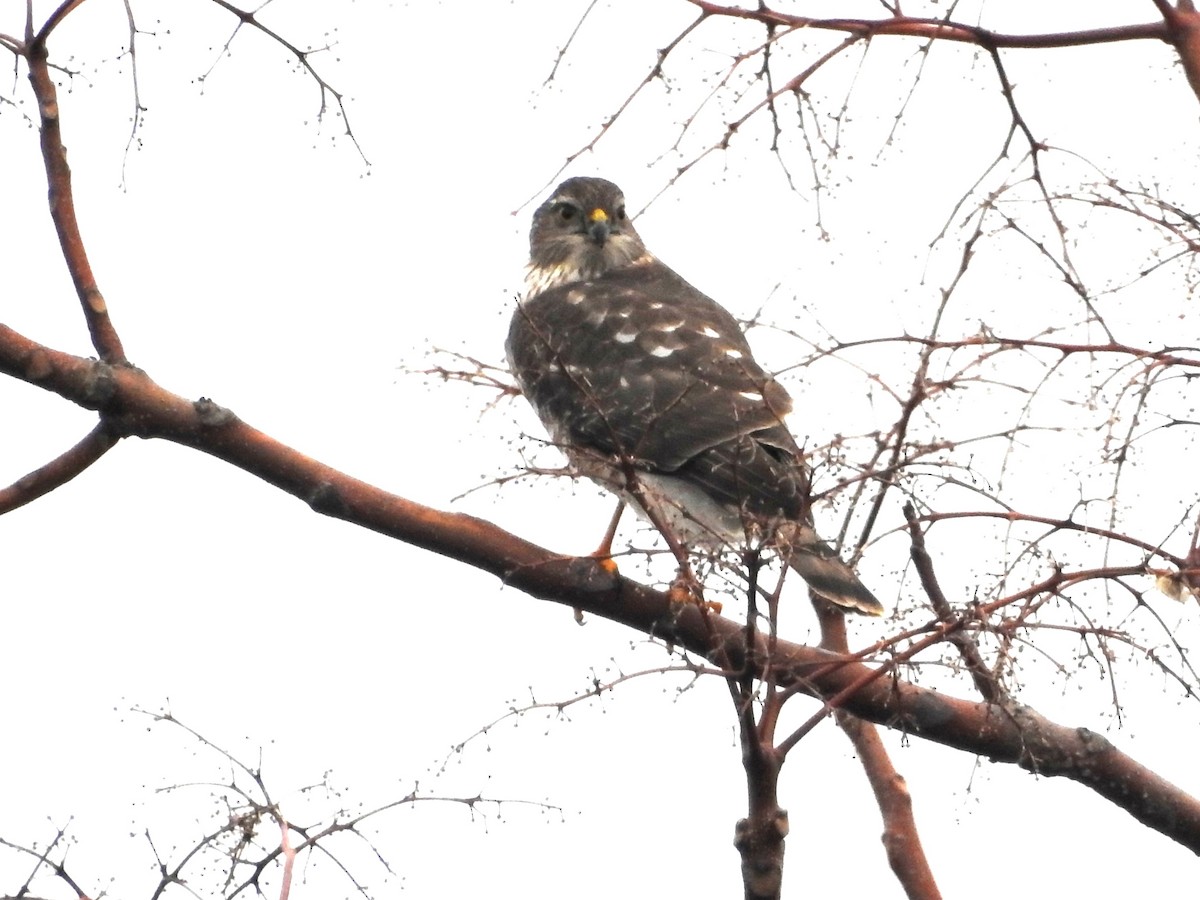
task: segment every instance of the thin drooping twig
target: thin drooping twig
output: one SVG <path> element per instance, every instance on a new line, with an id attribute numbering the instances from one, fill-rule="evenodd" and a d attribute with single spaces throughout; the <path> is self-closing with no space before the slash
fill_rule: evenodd
<path id="1" fill-rule="evenodd" d="M 670 54 L 697 28 L 706 20 L 707 16 L 703 13 L 687 26 L 665 47 L 659 50 L 654 64 L 636 87 L 626 97 L 612 114 L 600 124 L 596 133 L 590 141 L 567 156 L 563 163 L 531 197 L 526 200 L 526 204 L 542 194 L 576 159 L 590 151 L 598 144 L 647 86 L 662 77 L 663 65 Z"/>
<path id="2" fill-rule="evenodd" d="M 59 828 L 53 839 L 43 848 L 39 849 L 28 847 L 0 838 L 0 846 L 4 846 L 34 858 L 36 862 L 17 895 L 24 900 L 33 900 L 27 890 L 41 869 L 50 869 L 56 877 L 66 883 L 80 900 L 88 900 L 88 895 L 67 871 L 63 862 L 52 862 L 51 857 L 67 835 L 65 828 Z"/>
<path id="3" fill-rule="evenodd" d="M 133 97 L 133 113 L 130 120 L 130 130 L 122 160 L 122 185 L 126 185 L 126 171 L 130 152 L 133 147 L 142 124 L 146 109 L 141 100 L 137 50 L 137 39 L 138 29 L 130 0 L 124 0 L 129 42 L 127 54 L 130 62 L 130 74 Z"/>
<path id="4" fill-rule="evenodd" d="M 364 164 L 369 167 L 370 163 L 351 125 L 343 93 L 336 88 L 316 69 L 310 58 L 315 52 L 331 49 L 327 46 L 303 50 L 297 45 L 263 23 L 257 16 L 258 10 L 252 11 L 243 9 L 226 0 L 210 0 L 215 4 L 235 16 L 239 22 L 223 47 L 227 51 L 244 24 L 256 29 L 288 52 L 317 84 L 320 94 L 320 104 L 317 115 L 319 121 L 323 120 L 328 110 L 328 96 L 333 98 L 345 128 L 345 134 L 353 144 Z"/>

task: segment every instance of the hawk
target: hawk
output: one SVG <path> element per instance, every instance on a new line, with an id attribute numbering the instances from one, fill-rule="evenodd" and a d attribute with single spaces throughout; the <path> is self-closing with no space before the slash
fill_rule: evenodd
<path id="1" fill-rule="evenodd" d="M 801 450 L 782 419 L 793 407 L 787 391 L 755 361 L 742 329 L 729 312 L 685 281 L 646 249 L 629 218 L 620 188 L 600 178 L 573 178 L 563 182 L 533 215 L 525 293 L 512 319 L 506 345 L 509 364 L 522 391 L 575 470 L 620 496 L 658 527 L 687 574 L 687 547 L 716 548 L 760 544 L 777 549 L 816 594 L 846 610 L 881 616 L 884 607 L 814 530 L 810 504 L 810 472 Z"/>

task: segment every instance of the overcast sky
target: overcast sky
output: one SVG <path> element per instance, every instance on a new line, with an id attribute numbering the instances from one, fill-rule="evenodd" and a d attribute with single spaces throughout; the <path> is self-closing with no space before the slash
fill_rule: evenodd
<path id="1" fill-rule="evenodd" d="M 312 513 L 296 500 L 226 465 L 170 444 L 129 439 L 72 484 L 0 520 L 5 634 L 0 838 L 40 846 L 70 821 L 69 871 L 92 893 L 147 897 L 157 880 L 145 831 L 168 860 L 223 820 L 209 787 L 160 792 L 167 785 L 228 779 L 219 756 L 135 711 L 165 709 L 253 765 L 297 823 L 420 792 L 527 801 L 477 809 L 428 803 L 377 818 L 372 836 L 394 876 L 353 838 L 333 846 L 377 896 L 464 897 L 517 887 L 531 897 L 736 896 L 741 889 L 732 828 L 744 811 L 744 781 L 725 685 L 654 674 L 559 715 L 533 713 L 448 752 L 515 704 L 570 699 L 599 678 L 678 662 L 637 633 L 505 590 L 486 575 Z M 520 405 L 413 375 L 445 347 L 497 365 L 524 263 L 529 215 L 569 156 L 589 141 L 694 13 L 688 3 L 598 4 L 550 83 L 545 80 L 587 4 L 271 4 L 263 18 L 298 45 L 335 44 L 311 61 L 345 97 L 356 144 L 333 108 L 318 122 L 319 90 L 276 45 L 247 30 L 222 54 L 233 20 L 214 6 L 137 4 L 139 86 L 146 115 L 126 156 L 134 103 L 122 4 L 93 0 L 70 17 L 51 44 L 52 58 L 77 73 L 61 77 L 63 122 L 87 249 L 130 358 L 170 391 L 213 398 L 271 436 L 346 472 L 421 503 L 476 513 L 552 549 L 581 554 L 596 545 L 611 507 L 595 488 L 550 478 L 491 487 L 536 449 L 537 423 Z M 917 64 L 915 45 L 882 40 L 811 88 L 839 101 L 854 82 L 842 153 L 824 172 L 823 241 L 801 144 L 793 146 L 800 192 L 790 192 L 764 130 L 746 129 L 727 154 L 713 154 L 653 203 L 637 224 L 650 249 L 741 317 L 826 329 L 845 340 L 921 332 L 958 262 L 961 242 L 928 249 L 960 197 L 995 158 L 1009 123 L 986 60 L 969 47 L 936 46 L 895 140 L 887 137 Z M 909 780 L 925 845 L 946 896 L 1009 897 L 1015 889 L 1002 867 L 1039 875 L 1035 893 L 1151 894 L 1194 875 L 1195 857 L 1085 790 L 889 733 L 896 764 Z M 1164 47 L 1135 44 L 1004 56 L 1035 134 L 1135 183 L 1163 186 L 1182 208 L 1196 208 L 1197 103 Z M 848 744 L 830 722 L 807 737 L 786 766 L 780 802 L 792 812 L 786 882 L 821 896 L 852 879 L 852 896 L 899 896 L 879 844 L 879 816 Z M 0 136 L 6 183 L 0 227 L 4 324 L 60 350 L 93 354 L 47 215 L 32 104 L 23 73 L 1 90 Z M 1030 658 L 1022 698 L 1059 723 L 1091 727 L 1170 780 L 1194 791 L 1197 709 L 1149 663 L 1120 669 L 1121 722 L 1102 666 L 1066 678 Z M 678 129 L 727 63 L 734 26 L 713 25 L 670 67 L 671 93 L 656 85 L 570 174 L 600 174 L 622 184 L 633 210 L 656 198 L 676 168 L 715 140 L 732 107 L 712 103 L 676 151 Z M 0 480 L 6 483 L 62 452 L 94 425 L 94 416 L 24 384 L 0 383 L 5 433 Z M 984 260 L 952 327 L 965 335 L 983 321 L 1000 332 L 1067 298 L 1055 274 L 997 253 Z M 885 400 L 829 362 L 789 375 L 802 413 L 793 428 L 810 445 L 869 430 Z M 1138 295 L 1121 295 L 1123 339 L 1195 345 L 1195 311 L 1181 281 L 1146 289 L 1178 292 L 1180 304 L 1137 315 Z M 1055 445 L 1010 475 L 1014 489 L 1051 500 L 1090 488 L 1072 446 Z M 1031 32 L 1153 18 L 1150 2 L 1052 21 L 1033 3 L 987 9 L 983 24 Z M 891 608 L 917 598 L 902 535 L 892 535 L 868 553 L 861 575 Z M 958 603 L 1003 564 L 967 539 L 930 545 Z M 1179 519 L 1184 502 L 1149 461 L 1131 475 L 1129 522 Z M 1095 230 L 1074 248 L 1100 282 L 1135 239 Z M 352 895 L 354 888 L 322 860 L 292 897 Z M 1150 600 L 1184 646 L 1196 642 L 1196 607 Z M 788 367 L 797 342 L 758 328 L 752 338 L 769 368 Z M 0 893 L 17 891 L 30 862 L 0 852 Z M 814 625 L 800 596 L 784 615 L 786 636 L 805 641 Z M 852 645 L 878 640 L 894 623 L 854 620 Z M 796 70 L 838 40 L 813 36 Z M 22 34 L 20 11 L 10 4 L 0 32 Z M 1066 181 L 1088 166 L 1054 156 Z M 340 794 L 300 790 L 327 777 Z M 804 700 L 791 709 L 797 724 L 817 707 Z M 650 541 L 631 524 L 625 540 Z"/>

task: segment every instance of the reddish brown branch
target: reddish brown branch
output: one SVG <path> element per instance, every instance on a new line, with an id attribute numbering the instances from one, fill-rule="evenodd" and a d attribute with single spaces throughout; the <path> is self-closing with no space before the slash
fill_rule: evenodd
<path id="1" fill-rule="evenodd" d="M 27 48 L 25 55 L 29 68 L 29 78 L 39 108 L 41 148 L 49 190 L 49 207 L 65 261 L 81 303 L 93 345 L 102 360 L 111 363 L 123 363 L 126 359 L 120 339 L 109 317 L 105 301 L 97 285 L 81 236 L 75 210 L 71 174 L 62 137 L 56 86 L 51 75 L 45 40 L 55 22 L 61 20 L 61 15 L 57 20 L 52 18 Z M 75 5 L 66 2 L 59 10 L 64 17 Z"/>
<path id="2" fill-rule="evenodd" d="M 789 830 L 788 814 L 778 803 L 778 781 L 783 759 L 767 741 L 760 741 L 749 705 L 749 698 L 745 698 L 747 703 L 740 716 L 743 765 L 745 769 L 748 798 L 748 814 L 736 824 L 734 844 L 740 855 L 745 899 L 750 900 L 777 900 L 781 895 L 786 836 Z"/>
<path id="3" fill-rule="evenodd" d="M 58 394 L 83 407 L 100 411 L 113 434 L 162 438 L 218 457 L 306 501 L 313 509 L 491 572 L 520 591 L 619 622 L 643 633 L 665 635 L 679 645 L 735 670 L 748 664 L 761 675 L 761 661 L 768 658 L 767 638 L 760 635 L 755 653 L 746 653 L 744 624 L 693 607 L 672 605 L 669 595 L 607 572 L 595 559 L 561 557 L 475 517 L 438 511 L 372 487 L 279 443 L 208 400 L 192 401 L 166 391 L 141 370 L 81 358 L 45 347 L 0 324 L 0 372 Z M 1001 762 L 1013 763 L 1044 776 L 1063 776 L 1081 783 L 1130 813 L 1139 821 L 1200 854 L 1200 802 L 1117 750 L 1103 737 L 1088 730 L 1054 724 L 1028 708 L 971 702 L 913 685 L 897 678 L 875 678 L 875 670 L 849 657 L 778 639 L 768 654 L 777 684 L 823 698 L 841 696 L 839 707 L 863 719 Z"/>
<path id="4" fill-rule="evenodd" d="M 737 18 L 760 22 L 769 27 L 803 28 L 842 32 L 856 37 L 897 36 L 972 44 L 988 49 L 994 54 L 998 49 L 1053 49 L 1138 40 L 1158 40 L 1175 47 L 1193 92 L 1200 98 L 1200 13 L 1196 12 L 1192 0 L 1181 0 L 1174 6 L 1167 0 L 1153 0 L 1163 17 L 1162 21 L 1072 31 L 1034 34 L 1009 34 L 949 20 L 895 15 L 878 19 L 854 18 L 817 18 L 786 13 L 771 9 L 760 3 L 754 8 L 727 6 L 705 0 L 687 0 L 701 11 L 701 17 Z"/>
<path id="5" fill-rule="evenodd" d="M 941 894 L 923 849 L 913 814 L 912 799 L 905 780 L 895 768 L 875 726 L 843 712 L 838 712 L 837 721 L 852 743 L 870 783 L 882 816 L 884 827 L 882 840 L 890 866 L 910 900 L 940 900 Z"/>
<path id="6" fill-rule="evenodd" d="M 1003 48 L 1050 49 L 1134 40 L 1154 39 L 1172 42 L 1166 23 L 1158 22 L 1065 32 L 1024 35 L 1008 34 L 946 20 L 903 16 L 894 16 L 881 19 L 839 18 L 817 18 L 788 14 L 759 5 L 753 8 L 730 7 L 704 0 L 687 0 L 705 15 L 752 20 L 769 25 L 837 31 L 868 37 L 889 35 L 944 40 Z"/>
<path id="7" fill-rule="evenodd" d="M 60 23 L 77 8 L 83 4 L 84 0 L 63 0 L 46 21 L 35 37 L 31 32 L 32 28 L 32 21 L 27 21 L 27 40 L 30 44 L 35 41 L 44 45 L 49 36 Z"/>
<path id="8" fill-rule="evenodd" d="M 883 841 L 891 868 L 910 900 L 940 900 L 941 895 L 925 854 L 913 814 L 911 797 L 904 779 L 896 770 L 874 724 L 863 720 L 843 709 L 837 709 L 835 715 L 837 723 L 852 743 L 875 796 L 884 825 Z M 820 600 L 814 602 L 822 634 L 821 647 L 839 654 L 848 654 L 845 614 Z"/>
<path id="9" fill-rule="evenodd" d="M 1153 0 L 1163 17 L 1168 33 L 1166 38 L 1175 48 L 1179 55 L 1182 66 L 1193 92 L 1200 98 L 1200 14 L 1196 10 L 1192 0 L 1179 0 L 1173 7 L 1168 0 Z"/>
<path id="10" fill-rule="evenodd" d="M 24 505 L 54 490 L 80 474 L 95 462 L 115 444 L 116 440 L 103 424 L 99 424 L 76 444 L 52 461 L 17 480 L 6 488 L 0 489 L 0 515 Z"/>

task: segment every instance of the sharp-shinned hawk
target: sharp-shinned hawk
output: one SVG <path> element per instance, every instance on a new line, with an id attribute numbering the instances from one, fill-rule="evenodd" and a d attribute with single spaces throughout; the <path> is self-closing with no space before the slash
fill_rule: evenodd
<path id="1" fill-rule="evenodd" d="M 506 345 L 510 365 L 522 391 L 575 469 L 633 504 L 657 526 L 673 547 L 739 547 L 762 542 L 778 550 L 816 593 L 844 609 L 881 616 L 883 606 L 812 528 L 809 468 L 783 419 L 793 406 L 787 391 L 757 363 L 736 319 L 647 251 L 628 217 L 622 192 L 615 184 L 595 177 L 566 180 L 533 215 L 526 292 L 513 317 Z"/>

